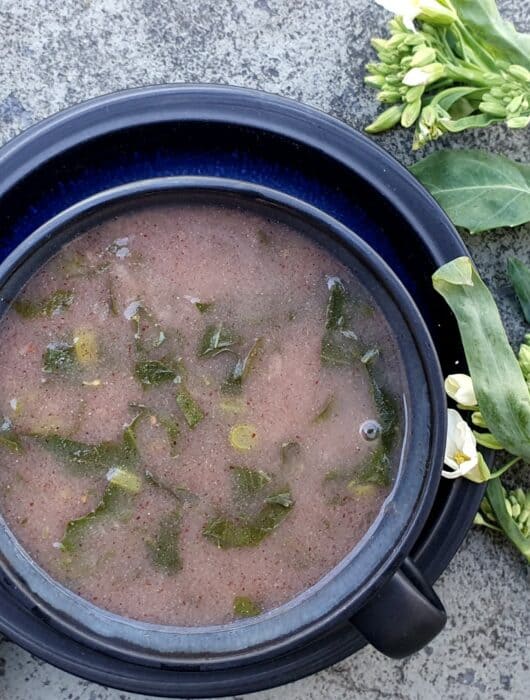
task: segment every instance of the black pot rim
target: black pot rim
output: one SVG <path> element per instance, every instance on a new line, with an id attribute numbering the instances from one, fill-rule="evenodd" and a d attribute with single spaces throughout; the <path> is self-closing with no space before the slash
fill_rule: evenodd
<path id="1" fill-rule="evenodd" d="M 465 246 L 447 217 L 428 192 L 395 159 L 367 137 L 322 111 L 287 98 L 246 88 L 203 84 L 176 84 L 144 87 L 107 94 L 73 106 L 49 117 L 28 129 L 0 149 L 0 197 L 23 185 L 24 178 L 78 145 L 121 130 L 161 123 L 201 122 L 254 129 L 258 133 L 282 136 L 339 165 L 349 173 L 348 182 L 359 173 L 376 192 L 391 197 L 395 209 L 410 222 L 416 235 L 413 241 L 425 247 L 428 266 L 436 267 L 458 256 L 468 254 Z M 108 686 L 167 697 L 209 697 L 256 691 L 297 679 L 326 667 L 359 650 L 364 644 L 363 640 L 347 625 L 300 651 L 251 667 L 243 667 L 236 672 L 140 669 L 134 664 L 113 660 L 63 636 L 32 611 L 7 582 L 2 582 L 5 604 L 0 613 L 0 629 L 9 638 L 37 656 L 70 672 Z M 412 552 L 412 556 L 429 582 L 433 583 L 448 565 L 467 533 L 485 489 L 462 479 L 444 484 L 432 515 Z M 452 359 L 464 364 L 462 350 L 455 347 Z"/>
<path id="2" fill-rule="evenodd" d="M 354 259 L 364 285 L 371 284 L 371 290 L 389 320 L 393 316 L 408 382 L 413 394 L 405 400 L 406 414 L 410 412 L 403 455 L 397 478 L 383 507 L 373 524 L 347 557 L 310 589 L 275 610 L 248 621 L 210 627 L 186 628 L 166 627 L 129 620 L 100 609 L 55 582 L 34 564 L 13 539 L 0 530 L 0 544 L 7 560 L 4 570 L 56 626 L 91 646 L 146 664 L 215 666 L 245 663 L 277 655 L 304 643 L 349 618 L 385 583 L 409 552 L 424 524 L 436 495 L 445 442 L 446 408 L 441 371 L 429 332 L 409 293 L 383 259 L 359 237 L 333 218 L 301 200 L 265 187 L 228 178 L 196 177 L 166 177 L 133 182 L 103 191 L 77 203 L 54 217 L 23 241 L 0 265 L 0 281 L 16 290 L 25 280 L 17 279 L 25 262 L 59 238 L 64 227 L 86 229 L 86 217 L 101 215 L 112 206 L 135 206 L 136 201 L 162 195 L 179 196 L 189 200 L 202 195 L 206 200 L 229 204 L 232 197 L 241 206 L 263 208 L 263 214 L 285 221 L 285 217 L 319 228 L 323 238 Z M 154 649 L 141 649 L 139 640 L 149 637 Z M 354 587 L 355 574 L 362 584 Z M 129 643 L 121 646 L 121 638 Z"/>

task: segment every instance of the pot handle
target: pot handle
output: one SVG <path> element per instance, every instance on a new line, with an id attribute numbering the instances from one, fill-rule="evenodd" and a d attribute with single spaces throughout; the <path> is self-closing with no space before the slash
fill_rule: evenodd
<path id="1" fill-rule="evenodd" d="M 350 621 L 371 645 L 387 656 L 394 658 L 403 658 L 418 651 L 431 641 L 444 627 L 447 617 L 443 605 L 431 586 L 427 583 L 410 558 L 407 558 L 396 573 L 392 577 L 367 603 Z"/>

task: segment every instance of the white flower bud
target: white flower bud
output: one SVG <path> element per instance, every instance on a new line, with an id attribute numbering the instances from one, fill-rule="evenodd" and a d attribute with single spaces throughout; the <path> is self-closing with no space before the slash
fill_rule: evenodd
<path id="1" fill-rule="evenodd" d="M 468 407 L 472 407 L 477 405 L 477 402 L 471 377 L 465 374 L 452 374 L 447 377 L 444 384 L 446 393 L 455 401 L 459 404 Z"/>
<path id="2" fill-rule="evenodd" d="M 426 85 L 434 82 L 444 76 L 444 68 L 442 64 L 438 63 L 433 63 L 426 66 L 411 68 L 405 75 L 402 80 L 403 84 L 409 86 Z"/>

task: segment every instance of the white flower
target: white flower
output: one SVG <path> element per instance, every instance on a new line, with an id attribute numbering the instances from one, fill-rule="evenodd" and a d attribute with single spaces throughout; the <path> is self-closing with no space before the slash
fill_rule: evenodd
<path id="1" fill-rule="evenodd" d="M 450 470 L 442 469 L 442 476 L 451 479 L 464 477 L 477 483 L 487 481 L 490 475 L 489 470 L 477 448 L 476 438 L 468 425 L 456 410 L 448 408 L 448 428 L 444 463 Z"/>
<path id="2" fill-rule="evenodd" d="M 412 31 L 415 31 L 414 19 L 420 15 L 422 19 L 427 20 L 433 24 L 450 24 L 455 20 L 457 16 L 456 12 L 450 3 L 446 0 L 442 3 L 437 0 L 375 0 L 377 4 L 394 14 L 402 17 L 404 25 Z"/>
<path id="3" fill-rule="evenodd" d="M 432 63 L 426 66 L 411 68 L 405 75 L 402 80 L 402 83 L 407 86 L 412 87 L 420 85 L 425 85 L 438 81 L 444 74 L 444 68 L 442 64 L 438 63 Z"/>
<path id="4" fill-rule="evenodd" d="M 420 0 L 376 0 L 376 3 L 394 14 L 402 17 L 404 25 L 410 30 L 415 31 L 414 20 L 420 12 L 419 3 L 420 5 Z"/>
<path id="5" fill-rule="evenodd" d="M 459 404 L 463 406 L 470 407 L 476 406 L 477 402 L 471 377 L 465 374 L 452 374 L 447 377 L 444 384 L 446 393 L 451 398 Z"/>

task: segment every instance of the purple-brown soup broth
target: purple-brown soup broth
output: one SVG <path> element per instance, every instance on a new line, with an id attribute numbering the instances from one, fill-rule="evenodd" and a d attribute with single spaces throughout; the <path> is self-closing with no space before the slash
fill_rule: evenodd
<path id="1" fill-rule="evenodd" d="M 370 442 L 359 433 L 366 420 L 378 420 L 371 378 L 359 356 L 348 366 L 321 366 L 321 351 L 331 277 L 339 277 L 355 304 L 354 331 L 364 349 L 378 348 L 380 355 L 370 360 L 399 404 L 403 388 L 399 349 L 383 316 L 346 267 L 315 243 L 286 226 L 240 210 L 184 205 L 141 208 L 100 224 L 72 241 L 35 273 L 17 298 L 40 303 L 59 289 L 73 294 L 70 306 L 20 314 L 12 307 L 1 321 L 0 369 L 3 436 L 17 436 L 19 450 L 7 439 L 0 446 L 0 509 L 9 527 L 35 561 L 60 582 L 98 606 L 133 619 L 188 626 L 222 623 L 234 618 L 234 599 L 243 595 L 264 611 L 280 605 L 314 584 L 348 554 L 374 521 L 390 488 L 389 484 L 357 483 L 351 474 L 380 446 L 381 438 Z M 125 492 L 126 511 L 94 518 L 68 549 L 61 545 L 69 522 L 96 509 L 108 487 L 108 468 L 122 466 L 115 461 L 85 473 L 47 447 L 38 436 L 55 436 L 90 444 L 121 441 L 124 427 L 141 411 L 130 404 L 146 406 L 134 427 L 139 453 L 132 466 L 137 494 Z M 290 497 L 274 511 L 282 514 L 260 541 L 250 546 L 220 547 L 203 530 L 216 517 L 242 526 L 256 524 L 269 496 L 280 493 Z M 214 356 L 197 357 L 206 328 L 220 325 L 237 340 L 230 350 Z M 147 359 L 170 365 L 177 378 L 155 386 L 141 386 L 134 365 Z M 220 390 L 238 357 L 244 357 L 257 339 L 261 342 L 238 394 Z M 263 488 L 246 497 L 235 487 L 236 466 L 265 472 Z M 59 341 L 72 347 L 71 364 L 50 372 L 43 369 L 43 353 Z M 174 397 L 185 387 L 205 415 L 192 430 Z M 247 426 L 250 450 L 236 449 L 229 439 L 232 427 Z M 163 555 L 164 529 L 178 560 L 168 564 Z M 395 471 L 401 438 L 398 428 L 389 471 Z M 166 420 L 178 424 L 178 435 L 168 433 Z M 77 352 L 76 343 L 88 337 L 88 350 Z M 176 496 L 152 481 L 178 490 Z M 141 312 L 139 334 L 133 320 Z M 330 402 L 321 420 L 316 416 Z M 199 311 L 197 302 L 211 305 Z"/>

